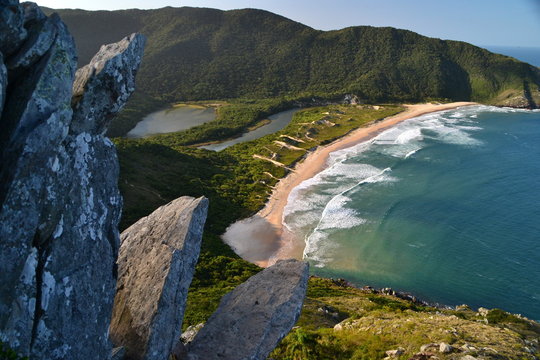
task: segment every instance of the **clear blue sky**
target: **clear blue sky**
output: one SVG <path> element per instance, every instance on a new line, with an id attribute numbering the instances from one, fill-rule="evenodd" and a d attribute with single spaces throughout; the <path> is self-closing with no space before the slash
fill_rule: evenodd
<path id="1" fill-rule="evenodd" d="M 38 4 L 54 8 L 79 8 L 91 10 L 107 10 L 133 8 L 147 9 L 168 6 L 178 7 L 183 6 L 206 7 L 225 9 L 254 8 L 265 9 L 318 29 L 325 30 L 337 29 L 357 25 L 390 26 L 411 30 L 427 36 L 447 39 L 467 41 L 476 45 L 495 45 L 540 47 L 540 0 L 331 0 L 162 0 L 37 0 Z"/>

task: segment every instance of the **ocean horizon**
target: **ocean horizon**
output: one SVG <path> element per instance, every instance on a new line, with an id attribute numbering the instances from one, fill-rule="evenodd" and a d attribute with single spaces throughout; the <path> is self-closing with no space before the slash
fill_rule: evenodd
<path id="1" fill-rule="evenodd" d="M 283 217 L 284 226 L 299 242 L 305 241 L 304 259 L 312 263 L 312 273 L 320 276 L 345 278 L 359 286 L 391 287 L 396 290 L 409 292 L 429 302 L 450 305 L 468 304 L 473 307 L 499 308 L 538 320 L 540 316 L 540 190 L 537 183 L 540 176 L 540 112 L 478 105 L 434 113 L 407 120 L 364 143 L 331 154 L 328 168 L 292 191 Z"/>
<path id="2" fill-rule="evenodd" d="M 492 52 L 505 55 L 510 56 L 540 68 L 540 47 L 499 46 L 491 46 L 481 46 Z"/>

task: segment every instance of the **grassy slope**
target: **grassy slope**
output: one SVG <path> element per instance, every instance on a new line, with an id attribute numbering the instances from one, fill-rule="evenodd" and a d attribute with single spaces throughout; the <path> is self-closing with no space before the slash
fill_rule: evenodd
<path id="1" fill-rule="evenodd" d="M 86 63 L 101 44 L 116 41 L 131 32 L 140 31 L 149 38 L 138 78 L 138 93 L 128 106 L 133 116 L 123 116 L 113 124 L 109 134 L 116 136 L 121 135 L 140 118 L 137 109 L 155 110 L 156 106 L 176 101 L 222 99 L 318 96 L 329 98 L 352 92 L 369 102 L 394 101 L 399 102 L 433 99 L 469 100 L 503 104 L 512 99 L 522 96 L 525 88 L 540 102 L 540 70 L 509 57 L 495 54 L 466 43 L 428 38 L 406 30 L 361 26 L 326 32 L 318 31 L 280 16 L 265 11 L 251 9 L 228 11 L 197 8 L 166 8 L 154 10 L 135 10 L 90 12 L 79 10 L 61 10 L 60 14 L 69 27 L 77 42 L 81 63 Z"/>
<path id="2" fill-rule="evenodd" d="M 416 304 L 396 297 L 350 287 L 342 282 L 311 277 L 306 301 L 296 329 L 291 332 L 271 355 L 275 360 L 316 359 L 334 360 L 347 359 L 369 360 L 384 359 L 386 351 L 403 347 L 404 353 L 397 358 L 405 360 L 419 352 L 421 345 L 444 342 L 453 346 L 455 350 L 447 354 L 442 354 L 433 348 L 429 351 L 439 359 L 459 359 L 463 356 L 469 355 L 482 359 L 532 359 L 540 354 L 532 345 L 537 344 L 540 333 L 540 325 L 495 309 L 483 316 L 466 307 L 456 310 L 445 310 Z M 340 329 L 333 329 L 338 322 L 342 325 Z M 470 346 L 470 351 L 464 351 L 462 346 Z"/>

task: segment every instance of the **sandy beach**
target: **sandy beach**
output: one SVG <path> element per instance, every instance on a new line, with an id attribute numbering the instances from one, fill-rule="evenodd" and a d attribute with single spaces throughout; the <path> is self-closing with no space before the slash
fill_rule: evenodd
<path id="1" fill-rule="evenodd" d="M 242 221 L 242 229 L 235 230 L 233 226 L 231 236 L 224 235 L 225 241 L 229 243 L 227 237 L 238 239 L 239 232 L 245 233 L 250 226 L 254 229 L 248 237 L 249 244 L 231 244 L 243 258 L 264 267 L 268 266 L 280 259 L 295 257 L 301 257 L 304 244 L 295 244 L 288 240 L 283 231 L 282 222 L 283 213 L 290 193 L 293 189 L 304 181 L 313 177 L 318 173 L 326 168 L 330 153 L 353 146 L 370 139 L 385 130 L 405 120 L 433 112 L 452 109 L 463 106 L 475 105 L 478 103 L 466 102 L 455 102 L 444 104 L 425 104 L 403 105 L 407 109 L 396 115 L 358 129 L 328 145 L 319 147 L 298 164 L 291 173 L 279 181 L 264 208 L 253 217 Z"/>

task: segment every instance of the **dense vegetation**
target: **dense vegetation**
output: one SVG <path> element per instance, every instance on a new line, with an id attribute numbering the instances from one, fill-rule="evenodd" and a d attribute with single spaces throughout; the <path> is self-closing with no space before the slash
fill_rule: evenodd
<path id="1" fill-rule="evenodd" d="M 269 12 L 251 9 L 228 11 L 199 8 L 167 8 L 153 10 L 135 10 L 90 12 L 81 10 L 59 10 L 60 14 L 69 27 L 76 40 L 81 64 L 87 63 L 101 44 L 113 42 L 132 32 L 139 31 L 149 38 L 138 78 L 138 93 L 127 109 L 140 108 L 142 98 L 150 97 L 152 102 L 163 103 L 192 100 L 318 96 L 327 98 L 353 92 L 367 102 L 393 101 L 398 102 L 434 99 L 469 100 L 487 103 L 503 103 L 507 98 L 523 94 L 525 90 L 535 93 L 540 84 L 540 69 L 508 57 L 495 54 L 467 43 L 428 38 L 406 30 L 361 26 L 332 31 L 319 31 Z M 111 134 L 118 135 L 125 132 L 125 128 L 114 125 Z M 151 110 L 153 104 L 144 104 Z"/>

